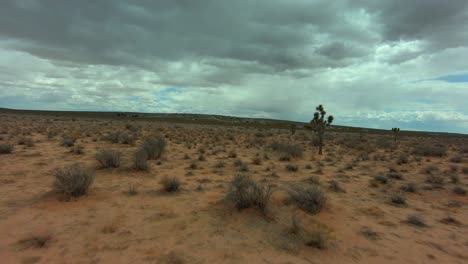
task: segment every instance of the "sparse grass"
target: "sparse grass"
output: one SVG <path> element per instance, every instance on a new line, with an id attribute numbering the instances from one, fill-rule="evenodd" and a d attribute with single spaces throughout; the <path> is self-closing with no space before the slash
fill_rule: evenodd
<path id="1" fill-rule="evenodd" d="M 312 214 L 315 214 L 321 211 L 325 205 L 327 200 L 325 193 L 316 185 L 312 185 L 305 187 L 298 185 L 293 185 L 288 191 L 289 199 L 300 208 Z"/>
<path id="2" fill-rule="evenodd" d="M 291 157 L 297 158 L 298 157 L 302 157 L 303 155 L 303 150 L 301 146 L 292 144 L 288 144 L 279 142 L 275 141 L 277 142 L 273 142 L 270 146 L 274 151 L 281 152 L 284 154 L 286 154 Z"/>
<path id="3" fill-rule="evenodd" d="M 54 191 L 63 195 L 67 198 L 76 197 L 86 194 L 86 193 L 94 180 L 94 172 L 83 168 L 78 164 L 74 164 L 63 168 L 55 170 L 53 174 L 55 178 L 54 185 L 53 184 Z"/>
<path id="4" fill-rule="evenodd" d="M 116 168 L 120 166 L 120 162 L 121 154 L 119 151 L 115 150 L 102 150 L 97 153 L 95 157 L 97 161 L 98 161 L 102 168 L 109 168 L 111 167 Z"/>
<path id="5" fill-rule="evenodd" d="M 420 217 L 415 215 L 412 215 L 407 217 L 406 222 L 407 223 L 414 226 L 421 227 L 427 227 L 427 225 L 424 220 Z"/>
<path id="6" fill-rule="evenodd" d="M 164 177 L 160 182 L 160 183 L 162 186 L 164 191 L 171 193 L 176 192 L 179 190 L 181 184 L 177 177 Z"/>
<path id="7" fill-rule="evenodd" d="M 0 146 L 0 154 L 10 154 L 12 153 L 14 149 L 14 145 L 10 143 L 1 143 Z"/>
<path id="8" fill-rule="evenodd" d="M 130 185 L 129 186 L 127 193 L 129 196 L 134 196 L 138 194 L 137 187 L 136 189 L 135 185 L 132 184 Z"/>
<path id="9" fill-rule="evenodd" d="M 330 190 L 334 192 L 345 192 L 345 190 L 341 187 L 337 181 L 333 180 L 332 179 L 329 183 L 329 188 L 328 186 L 329 190 Z"/>
<path id="10" fill-rule="evenodd" d="M 38 249 L 47 247 L 47 244 L 51 241 L 52 237 L 49 235 L 34 235 L 29 237 L 28 237 L 17 242 L 20 248 L 24 250 L 25 249 L 34 248 Z"/>
<path id="11" fill-rule="evenodd" d="M 372 240 L 377 240 L 379 238 L 379 234 L 376 232 L 367 227 L 364 227 L 360 232 L 360 234 L 367 238 L 367 239 Z"/>
<path id="12" fill-rule="evenodd" d="M 416 155 L 430 157 L 442 157 L 446 155 L 447 149 L 445 146 L 441 145 L 426 144 L 426 145 L 421 144 L 416 146 L 415 146 L 412 153 Z"/>

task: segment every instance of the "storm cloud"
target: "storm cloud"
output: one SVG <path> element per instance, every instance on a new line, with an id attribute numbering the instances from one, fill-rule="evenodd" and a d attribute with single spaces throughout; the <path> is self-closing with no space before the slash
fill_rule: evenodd
<path id="1" fill-rule="evenodd" d="M 72 1 L 50 0 L 4 0 L 0 12 L 0 107 L 39 109 L 211 113 L 308 121 L 316 104 L 322 104 L 336 116 L 337 124 L 382 127 L 399 126 L 403 129 L 425 129 L 466 133 L 468 129 L 468 110 L 464 102 L 468 99 L 468 81 L 450 81 L 443 76 L 456 76 L 467 73 L 468 59 L 468 2 L 463 0 L 440 1 L 436 0 L 352 1 L 297 0 L 293 1 L 265 0 L 256 1 L 186 0 L 156 1 L 92 0 Z"/>

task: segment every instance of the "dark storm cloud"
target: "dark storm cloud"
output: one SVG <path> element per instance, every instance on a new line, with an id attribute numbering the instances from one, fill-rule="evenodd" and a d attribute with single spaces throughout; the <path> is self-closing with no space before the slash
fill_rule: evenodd
<path id="1" fill-rule="evenodd" d="M 288 69 L 327 66 L 314 64 L 313 46 L 322 46 L 317 37 L 322 35 L 327 38 L 341 38 L 340 31 L 351 31 L 353 27 L 343 24 L 344 4 L 326 5 L 327 1 L 216 1 L 212 0 L 194 1 L 120 1 L 111 0 L 91 1 L 15 1 L 3 1 L 0 13 L 0 36 L 17 40 L 11 48 L 22 50 L 43 58 L 85 64 L 132 65 L 164 71 L 164 61 L 173 61 L 202 58 L 211 58 L 230 59 L 257 63 L 260 71 L 266 66 L 272 72 L 282 71 Z M 332 60 L 340 59 L 343 55 L 320 53 Z M 365 30 L 359 34 L 366 35 Z M 345 53 L 342 49 L 339 54 Z"/>
<path id="2" fill-rule="evenodd" d="M 411 40 L 424 40 L 428 42 L 428 47 L 430 51 L 447 48 L 465 46 L 468 41 L 468 1 L 464 0 L 392 0 L 390 1 L 360 1 L 363 7 L 370 13 L 375 15 L 382 28 L 382 35 L 384 40 L 388 41 Z"/>

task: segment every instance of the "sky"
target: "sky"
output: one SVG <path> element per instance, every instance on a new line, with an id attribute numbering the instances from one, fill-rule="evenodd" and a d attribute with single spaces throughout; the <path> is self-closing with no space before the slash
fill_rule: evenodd
<path id="1" fill-rule="evenodd" d="M 404 130 L 420 130 L 468 133 L 468 0 L 255 0 L 158 0 L 79 0 L 2 0 L 0 11 L 0 107 L 43 110 L 124 111 L 170 113 L 194 113 L 282 119 L 309 122 L 318 104 L 323 104 L 328 113 L 334 115 L 336 124 L 389 129 L 396 126 Z"/>

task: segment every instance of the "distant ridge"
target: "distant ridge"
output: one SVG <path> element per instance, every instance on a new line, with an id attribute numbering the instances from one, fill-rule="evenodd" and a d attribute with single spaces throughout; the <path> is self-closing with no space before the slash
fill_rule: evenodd
<path id="1" fill-rule="evenodd" d="M 155 113 L 133 112 L 119 112 L 97 111 L 74 111 L 40 110 L 29 110 L 5 108 L 0 107 L 0 113 L 5 113 L 29 115 L 42 115 L 58 117 L 90 118 L 121 119 L 155 121 L 157 120 L 167 122 L 201 124 L 222 125 L 258 126 L 268 128 L 275 128 L 290 129 L 291 125 L 295 125 L 300 129 L 307 129 L 309 122 L 302 122 L 276 119 L 260 118 L 240 117 L 209 114 L 179 113 Z M 347 126 L 333 125 L 333 131 L 342 132 L 360 132 L 376 134 L 390 134 L 390 130 L 371 128 L 366 128 Z M 401 135 L 428 136 L 455 136 L 468 137 L 467 134 L 444 132 L 416 131 L 402 130 Z"/>

